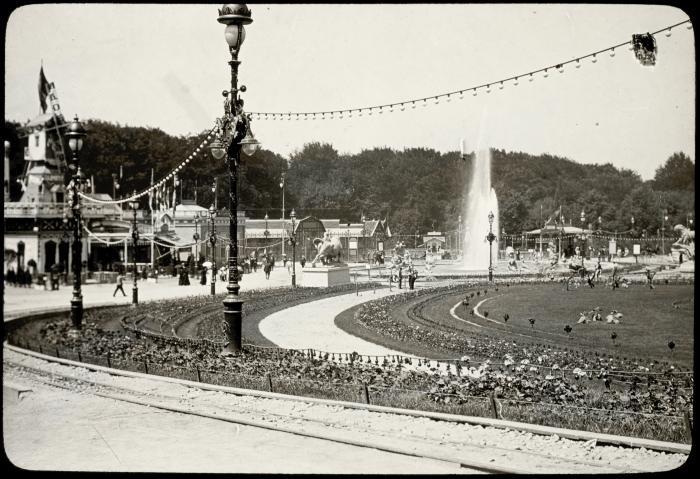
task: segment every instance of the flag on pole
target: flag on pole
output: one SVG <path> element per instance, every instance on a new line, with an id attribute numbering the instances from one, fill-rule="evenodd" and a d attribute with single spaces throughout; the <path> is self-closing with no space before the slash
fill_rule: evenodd
<path id="1" fill-rule="evenodd" d="M 47 105 L 46 99 L 49 94 L 52 87 L 52 84 L 48 82 L 43 70 L 43 65 L 41 66 L 38 87 L 39 96 L 42 113 L 46 113 Z"/>
<path id="2" fill-rule="evenodd" d="M 550 215 L 544 224 L 544 226 L 546 226 L 552 222 L 553 219 L 556 225 L 560 218 L 561 209 L 561 205 L 557 210 Z"/>
<path id="3" fill-rule="evenodd" d="M 175 215 L 176 205 L 177 187 L 179 182 L 176 174 L 173 177 L 173 190 L 172 201 L 173 219 L 174 221 Z"/>

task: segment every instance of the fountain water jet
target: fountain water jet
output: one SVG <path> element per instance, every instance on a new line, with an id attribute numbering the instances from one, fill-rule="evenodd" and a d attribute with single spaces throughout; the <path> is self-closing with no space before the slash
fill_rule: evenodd
<path id="1" fill-rule="evenodd" d="M 491 186 L 491 153 L 488 149 L 475 152 L 475 158 L 472 170 L 470 183 L 467 191 L 464 215 L 466 225 L 463 246 L 463 267 L 468 270 L 487 270 L 489 266 L 489 244 L 485 239 L 489 231 L 488 213 L 492 211 L 494 215 L 493 232 L 500 240 L 498 203 L 495 191 Z M 493 252 L 493 262 L 495 266 L 498 247 L 495 242 Z"/>

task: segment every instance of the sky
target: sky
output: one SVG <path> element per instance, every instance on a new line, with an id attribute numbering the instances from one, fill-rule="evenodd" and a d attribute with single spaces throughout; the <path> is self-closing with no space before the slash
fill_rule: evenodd
<path id="1" fill-rule="evenodd" d="M 254 22 L 246 27 L 246 37 L 240 53 L 239 83 L 248 87 L 243 95 L 246 111 L 282 112 L 335 110 L 410 100 L 485 84 L 578 57 L 630 40 L 633 33 L 652 32 L 688 19 L 688 15 L 676 7 L 648 5 L 486 5 L 438 4 L 322 5 L 249 4 Z M 613 57 L 602 53 L 595 64 L 586 59 L 580 69 L 570 68 L 486 93 L 416 109 L 340 120 L 292 121 L 254 120 L 253 131 L 263 147 L 287 157 L 311 141 L 330 142 L 340 153 L 354 153 L 374 147 L 428 147 L 442 152 L 458 151 L 463 138 L 467 152 L 492 147 L 535 154 L 549 153 L 586 164 L 607 163 L 634 170 L 648 180 L 673 152 L 682 151 L 695 161 L 695 98 L 694 29 L 674 28 L 671 35 L 657 34 L 657 65 L 644 67 L 625 46 Z M 23 6 L 13 11 L 6 24 L 5 61 L 5 119 L 24 122 L 40 113 L 37 85 L 42 60 L 47 79 L 55 83 L 62 110 L 66 118 L 97 119 L 125 125 L 155 127 L 176 136 L 209 130 L 223 111 L 222 91 L 230 86 L 229 53 L 217 10 L 222 4 L 198 5 L 43 4 Z"/>

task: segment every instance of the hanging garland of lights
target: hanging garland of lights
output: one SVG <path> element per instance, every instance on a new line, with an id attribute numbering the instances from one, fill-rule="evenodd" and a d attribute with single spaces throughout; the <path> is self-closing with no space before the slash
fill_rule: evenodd
<path id="1" fill-rule="evenodd" d="M 497 86 L 499 90 L 503 89 L 506 82 L 511 82 L 513 86 L 518 86 L 520 78 L 526 78 L 530 81 L 534 81 L 534 75 L 541 72 L 545 78 L 549 76 L 549 70 L 556 70 L 563 74 L 565 65 L 574 64 L 575 68 L 580 68 L 582 59 L 591 58 L 591 63 L 596 63 L 598 54 L 609 52 L 611 57 L 615 57 L 615 49 L 629 45 L 642 65 L 655 65 L 657 48 L 654 35 L 665 31 L 666 36 L 670 36 L 673 28 L 688 24 L 688 29 L 692 29 L 692 24 L 690 20 L 685 20 L 652 33 L 640 34 L 634 34 L 632 40 L 602 50 L 536 70 L 489 83 L 464 89 L 423 98 L 394 103 L 351 109 L 315 112 L 291 112 L 285 113 L 263 112 L 254 112 L 247 114 L 252 118 L 268 120 L 285 119 L 321 120 L 351 118 L 355 115 L 362 117 L 364 113 L 370 116 L 374 113 L 381 114 L 386 110 L 393 113 L 397 110 L 404 111 L 408 107 L 414 110 L 418 104 L 427 107 L 429 101 L 436 105 L 443 100 L 449 102 L 454 98 L 463 99 L 466 93 L 471 92 L 474 97 L 479 90 L 484 90 L 488 93 L 492 92 L 492 86 Z M 114 205 L 134 201 L 160 188 L 198 155 L 214 135 L 218 125 L 210 129 L 206 137 L 191 154 L 169 173 L 157 182 L 141 192 L 119 200 L 102 200 L 88 196 L 82 192 L 78 192 L 79 196 L 89 202 Z"/>
<path id="2" fill-rule="evenodd" d="M 102 204 L 120 204 L 136 200 L 146 195 L 151 193 L 163 185 L 167 181 L 173 177 L 200 153 L 210 141 L 213 136 L 217 126 L 216 126 L 209 130 L 205 138 L 192 153 L 168 174 L 148 188 L 137 194 L 118 200 L 102 200 L 91 197 L 79 192 L 79 196 L 87 201 Z"/>
<path id="3" fill-rule="evenodd" d="M 563 74 L 565 65 L 573 65 L 578 69 L 582 65 L 581 61 L 590 58 L 592 63 L 597 63 L 597 55 L 608 52 L 611 57 L 616 57 L 616 49 L 629 45 L 642 65 L 655 65 L 657 48 L 654 35 L 665 32 L 666 36 L 670 36 L 673 29 L 686 24 L 688 29 L 692 29 L 692 24 L 690 20 L 686 20 L 651 33 L 641 34 L 634 34 L 632 40 L 566 61 L 535 70 L 488 83 L 450 92 L 422 98 L 366 107 L 338 110 L 310 112 L 250 112 L 250 116 L 256 119 L 271 120 L 329 120 L 358 117 L 365 115 L 382 114 L 386 111 L 392 113 L 396 111 L 403 111 L 407 108 L 414 109 L 418 106 L 426 107 L 430 103 L 436 105 L 443 101 L 449 102 L 453 99 L 462 99 L 470 92 L 474 97 L 480 92 L 491 93 L 492 89 L 497 86 L 499 90 L 503 89 L 506 83 L 510 82 L 513 86 L 517 86 L 520 80 L 527 78 L 531 83 L 534 79 L 536 74 L 542 73 L 543 78 L 547 78 L 553 69 Z"/>

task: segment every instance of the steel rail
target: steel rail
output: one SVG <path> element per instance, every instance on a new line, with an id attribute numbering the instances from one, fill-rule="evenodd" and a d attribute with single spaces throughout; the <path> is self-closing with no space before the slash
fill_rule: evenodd
<path id="1" fill-rule="evenodd" d="M 690 454 L 691 445 L 670 442 L 567 429 L 505 420 L 413 410 L 344 401 L 322 399 L 216 385 L 187 380 L 117 369 L 50 356 L 10 345 L 6 341 L 3 347 L 20 354 L 70 366 L 74 366 L 118 376 L 146 379 L 177 384 L 204 390 L 217 391 L 242 396 L 249 396 L 335 406 L 345 408 L 426 418 L 441 421 L 512 429 L 542 435 L 556 435 L 563 438 L 578 440 L 590 440 L 595 439 L 597 443 L 648 449 L 673 453 Z M 493 469 L 493 464 L 484 466 Z M 523 471 L 513 471 L 513 473 L 523 473 Z M 213 416 L 215 420 L 221 416 Z M 477 467 L 465 465 L 464 467 Z M 452 460 L 448 462 L 460 462 Z"/>
<path id="2" fill-rule="evenodd" d="M 49 380 L 35 379 L 43 384 L 73 392 L 75 384 L 80 383 L 113 390 L 109 392 L 97 390 L 87 391 L 92 395 L 100 397 L 187 415 L 202 417 L 210 419 L 280 432 L 338 443 L 420 458 L 435 460 L 459 465 L 460 467 L 488 473 L 503 474 L 521 474 L 534 473 L 534 469 L 522 469 L 485 463 L 471 459 L 467 460 L 445 454 L 425 454 L 403 447 L 393 446 L 370 440 L 354 440 L 339 434 L 308 432 L 295 428 L 277 425 L 226 414 L 214 414 L 157 401 L 154 396 L 163 400 L 172 399 L 176 401 L 177 397 L 149 393 L 149 398 L 145 399 L 133 396 L 145 395 L 139 391 L 58 373 L 53 371 Z M 48 374 L 43 370 L 8 361 L 4 366 L 16 366 L 23 369 Z M 607 469 L 617 469 L 622 473 L 622 469 L 577 461 L 573 463 Z M 264 413 L 269 416 L 292 418 L 292 416 L 276 414 Z"/>
<path id="3" fill-rule="evenodd" d="M 212 414 L 194 409 L 156 402 L 155 398 L 165 401 L 171 400 L 180 401 L 181 397 L 151 392 L 147 393 L 129 388 L 46 370 L 10 361 L 6 361 L 5 366 L 18 368 L 25 372 L 30 372 L 34 374 L 32 379 L 46 385 L 74 392 L 77 382 L 97 388 L 98 390 L 81 391 L 100 397 L 160 409 L 171 412 L 202 417 L 329 441 L 360 447 L 376 449 L 387 452 L 457 464 L 461 467 L 489 473 L 521 474 L 543 472 L 536 467 L 529 469 L 508 467 L 480 461 L 468 460 L 448 454 L 422 454 L 414 448 L 410 449 L 368 440 L 351 440 L 341 434 L 312 433 L 293 428 L 222 414 Z M 572 467 L 583 466 L 592 468 L 600 473 L 619 472 L 644 472 L 646 471 L 627 466 L 623 468 L 608 464 L 602 464 L 581 459 L 570 459 L 565 457 L 490 445 L 486 446 L 455 441 L 449 445 L 480 449 L 497 450 L 518 455 L 536 456 L 544 460 L 566 463 Z M 327 427 L 339 427 L 337 424 L 318 419 L 275 413 L 264 411 L 265 417 L 276 417 L 283 420 L 301 421 Z M 242 407 L 237 404 L 236 413 L 247 415 L 264 414 L 261 410 Z"/>

